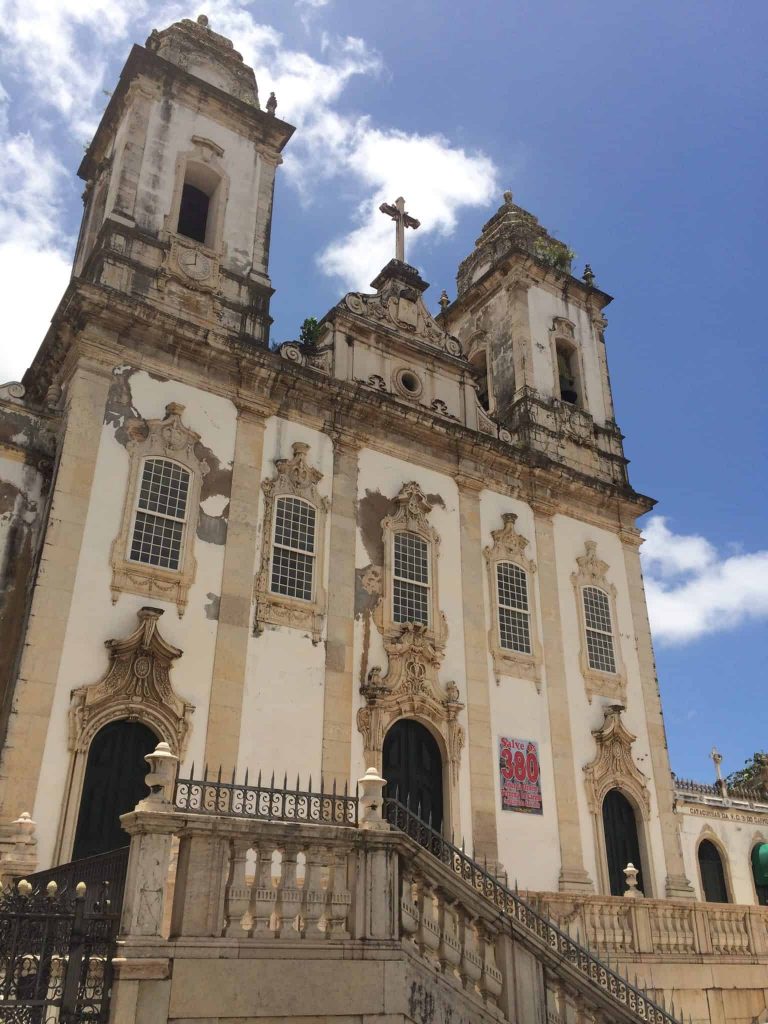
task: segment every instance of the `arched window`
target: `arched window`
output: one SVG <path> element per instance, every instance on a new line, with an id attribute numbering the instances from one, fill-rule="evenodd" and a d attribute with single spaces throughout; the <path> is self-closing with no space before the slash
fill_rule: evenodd
<path id="1" fill-rule="evenodd" d="M 478 386 L 477 393 L 478 400 L 483 409 L 487 412 L 491 412 L 491 392 L 487 354 L 485 347 L 479 349 L 470 357 L 469 361 L 473 371 L 475 380 Z"/>
<path id="2" fill-rule="evenodd" d="M 752 850 L 751 858 L 752 872 L 757 896 L 758 904 L 762 906 L 768 906 L 768 843 L 758 843 Z"/>
<path id="3" fill-rule="evenodd" d="M 428 542 L 418 535 L 408 531 L 398 531 L 393 534 L 393 562 L 392 616 L 394 623 L 414 623 L 428 626 L 430 622 L 430 554 Z"/>
<path id="4" fill-rule="evenodd" d="M 611 895 L 621 896 L 627 888 L 624 869 L 630 861 L 639 871 L 637 882 L 639 889 L 644 892 L 641 869 L 642 865 L 635 812 L 629 800 L 617 789 L 611 789 L 604 797 L 602 809 L 603 827 L 610 888 Z"/>
<path id="5" fill-rule="evenodd" d="M 119 817 L 132 810 L 148 792 L 144 779 L 149 769 L 144 757 L 155 749 L 159 738 L 144 724 L 119 719 L 104 726 L 95 736 L 89 748 L 75 837 L 72 860 L 107 852 L 128 845 L 129 837 L 121 828 Z"/>
<path id="6" fill-rule="evenodd" d="M 501 561 L 496 563 L 498 610 L 499 643 L 503 649 L 525 654 L 531 654 L 530 612 L 529 607 L 527 573 L 519 566 L 511 562 Z"/>
<path id="7" fill-rule="evenodd" d="M 575 350 L 559 339 L 556 344 L 557 366 L 559 390 L 559 395 L 562 401 L 572 405 L 578 405 L 579 397 L 577 387 L 577 379 L 576 355 Z"/>
<path id="8" fill-rule="evenodd" d="M 610 604 L 608 594 L 596 587 L 586 585 L 582 590 L 584 614 L 586 648 L 589 668 L 603 672 L 616 673 L 616 668 L 613 641 Z"/>
<path id="9" fill-rule="evenodd" d="M 187 162 L 178 203 L 178 213 L 175 229 L 178 234 L 203 244 L 210 248 L 216 248 L 220 232 L 222 216 L 220 191 L 221 179 L 220 175 L 208 165 L 194 161 Z"/>
<path id="10" fill-rule="evenodd" d="M 725 874 L 722 860 L 719 850 L 713 842 L 704 838 L 698 846 L 698 860 L 704 901 L 719 903 L 729 903 Z"/>
<path id="11" fill-rule="evenodd" d="M 272 593 L 307 601 L 313 601 L 316 551 L 316 509 L 307 501 L 297 497 L 285 496 L 277 499 L 275 504 L 273 546 L 270 588 Z"/>
<path id="12" fill-rule="evenodd" d="M 410 719 L 401 719 L 393 724 L 385 736 L 382 755 L 383 775 L 387 782 L 385 795 L 397 799 L 439 832 L 443 822 L 443 791 L 442 760 L 438 744 L 427 728 L 418 722 Z"/>
<path id="13" fill-rule="evenodd" d="M 190 473 L 178 463 L 164 458 L 146 458 L 143 464 L 140 484 L 136 498 L 136 507 L 129 556 L 129 560 L 176 571 L 181 567 L 189 493 Z"/>
<path id="14" fill-rule="evenodd" d="M 188 182 L 184 182 L 182 191 L 177 229 L 178 233 L 201 243 L 205 243 L 210 200 L 209 196 L 202 190 Z"/>

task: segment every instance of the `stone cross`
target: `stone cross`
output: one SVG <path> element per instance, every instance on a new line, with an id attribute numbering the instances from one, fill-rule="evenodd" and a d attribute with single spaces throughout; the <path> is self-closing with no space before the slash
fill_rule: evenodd
<path id="1" fill-rule="evenodd" d="M 420 226 L 420 222 L 405 211 L 405 199 L 401 196 L 396 199 L 394 204 L 382 203 L 378 209 L 392 218 L 396 223 L 396 259 L 405 263 L 405 227 L 416 229 Z"/>

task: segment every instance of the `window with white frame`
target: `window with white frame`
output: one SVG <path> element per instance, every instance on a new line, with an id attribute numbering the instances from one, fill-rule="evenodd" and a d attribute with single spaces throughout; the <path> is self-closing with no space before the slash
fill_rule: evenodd
<path id="1" fill-rule="evenodd" d="M 272 593 L 309 601 L 313 601 L 315 559 L 316 555 L 316 509 L 308 502 L 295 496 L 285 496 L 277 499 L 275 504 L 272 560 L 270 582 L 270 589 Z"/>
<path id="2" fill-rule="evenodd" d="M 598 671 L 616 673 L 610 606 L 608 595 L 598 587 L 586 586 L 582 590 L 584 613 L 587 655 L 590 668 Z"/>
<path id="3" fill-rule="evenodd" d="M 496 563 L 496 572 L 498 611 L 499 643 L 503 649 L 525 654 L 531 654 L 530 621 L 530 613 L 528 595 L 527 573 L 519 566 L 511 562 L 501 561 Z"/>
<path id="4" fill-rule="evenodd" d="M 165 458 L 148 458 L 144 461 L 136 503 L 129 555 L 131 561 L 176 571 L 180 569 L 183 555 L 184 533 L 186 526 L 191 473 L 179 464 Z"/>
<path id="5" fill-rule="evenodd" d="M 398 623 L 415 623 L 428 626 L 430 621 L 430 554 L 428 542 L 416 534 L 406 531 L 399 531 L 393 534 L 393 622 Z"/>

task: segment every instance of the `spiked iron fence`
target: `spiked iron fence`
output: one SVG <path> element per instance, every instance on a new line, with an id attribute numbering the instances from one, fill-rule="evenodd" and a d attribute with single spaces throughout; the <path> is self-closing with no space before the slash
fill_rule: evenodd
<path id="1" fill-rule="evenodd" d="M 247 770 L 242 783 L 236 783 L 234 771 L 230 781 L 223 781 L 220 768 L 216 778 L 209 779 L 207 767 L 201 779 L 194 779 L 195 770 L 193 764 L 188 777 L 177 777 L 174 791 L 174 802 L 177 810 L 214 815 L 228 815 L 252 819 L 355 826 L 358 820 L 358 793 L 350 794 L 345 783 L 343 792 L 337 791 L 336 783 L 327 791 L 321 779 L 320 791 L 313 791 L 311 776 L 306 789 L 302 789 L 298 776 L 295 787 L 289 787 L 286 774 L 282 786 L 276 785 L 273 772 L 268 785 L 264 783 L 260 772 L 255 784 L 250 783 Z"/>

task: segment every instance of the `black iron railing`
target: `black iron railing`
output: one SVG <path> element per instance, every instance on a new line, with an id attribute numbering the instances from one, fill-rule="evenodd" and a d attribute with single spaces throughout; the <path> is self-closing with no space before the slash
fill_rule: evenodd
<path id="1" fill-rule="evenodd" d="M 51 881 L 56 882 L 59 894 L 73 896 L 77 885 L 82 882 L 86 884 L 85 908 L 86 912 L 92 912 L 97 902 L 103 907 L 105 899 L 109 901 L 111 912 L 119 915 L 122 907 L 129 852 L 129 845 L 113 851 L 76 860 L 24 876 L 36 891 L 44 891 Z"/>
<path id="2" fill-rule="evenodd" d="M 24 880 L 0 894 L 0 1020 L 6 1024 L 46 1024 L 55 1020 L 61 1024 L 104 1024 L 108 1021 L 113 972 L 113 961 L 119 918 L 104 895 L 89 902 L 87 888 L 83 885 L 70 892 L 61 891 L 52 879 L 45 889 L 34 888 Z"/>
<path id="3" fill-rule="evenodd" d="M 424 822 L 408 808 L 392 798 L 385 798 L 383 812 L 388 823 L 410 837 L 492 903 L 498 910 L 521 925 L 540 939 L 564 961 L 572 966 L 640 1019 L 651 1024 L 678 1024 L 675 1016 L 648 997 L 643 991 L 604 962 L 580 942 L 564 932 L 548 918 L 539 913 L 526 901 L 478 863 L 464 851 L 450 842 Z"/>
<path id="4" fill-rule="evenodd" d="M 242 817 L 250 819 L 353 826 L 357 824 L 358 804 L 357 793 L 350 794 L 345 784 L 343 792 L 338 792 L 335 784 L 327 791 L 322 781 L 319 791 L 313 791 L 311 776 L 306 790 L 302 788 L 298 777 L 295 787 L 289 787 L 286 775 L 282 786 L 275 784 L 274 773 L 268 785 L 262 782 L 261 772 L 255 784 L 249 783 L 247 770 L 243 783 L 237 783 L 233 774 L 230 782 L 222 781 L 221 773 L 209 780 L 207 770 L 202 779 L 194 779 L 194 764 L 188 778 L 178 776 L 174 791 L 174 802 L 177 810 L 206 814 Z"/>

